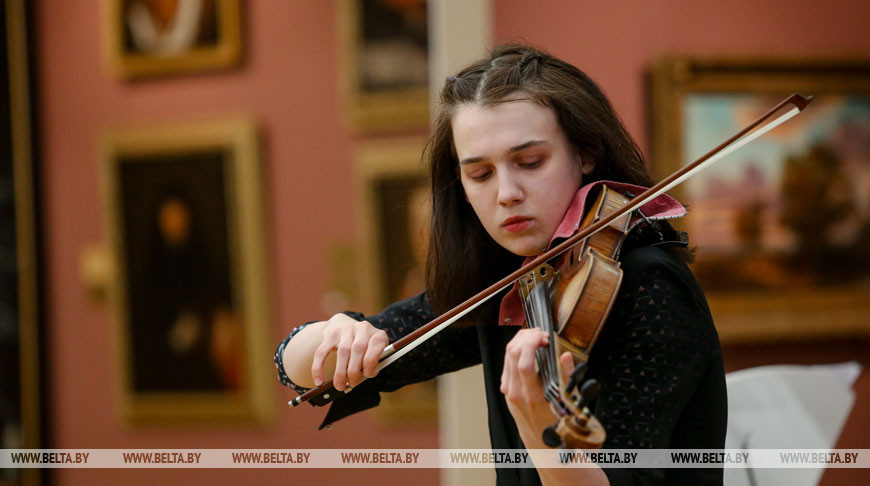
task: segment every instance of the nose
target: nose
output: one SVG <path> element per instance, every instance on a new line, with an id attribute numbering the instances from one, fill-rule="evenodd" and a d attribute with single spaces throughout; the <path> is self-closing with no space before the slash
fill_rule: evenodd
<path id="1" fill-rule="evenodd" d="M 519 203 L 524 200 L 524 192 L 519 180 L 513 172 L 509 170 L 507 171 L 501 171 L 497 174 L 498 180 L 498 191 L 497 200 L 498 204 L 505 206 L 511 206 Z"/>

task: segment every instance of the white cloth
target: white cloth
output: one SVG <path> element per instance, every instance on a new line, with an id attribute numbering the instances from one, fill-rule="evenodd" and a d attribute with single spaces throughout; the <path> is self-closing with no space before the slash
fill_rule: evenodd
<path id="1" fill-rule="evenodd" d="M 761 449 L 768 448 L 802 448 L 825 449 L 834 447 L 855 400 L 852 385 L 862 371 L 857 361 L 825 365 L 777 365 L 752 368 L 726 374 L 729 419 L 725 448 Z M 725 485 L 765 486 L 770 485 L 815 486 L 825 469 L 725 469 Z"/>

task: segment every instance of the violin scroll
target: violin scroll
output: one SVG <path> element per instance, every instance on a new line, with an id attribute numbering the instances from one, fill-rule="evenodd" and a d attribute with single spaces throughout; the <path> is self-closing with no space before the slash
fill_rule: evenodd
<path id="1" fill-rule="evenodd" d="M 560 443 L 556 445 L 569 449 L 599 449 L 602 445 L 606 437 L 605 429 L 598 420 L 591 414 L 584 413 L 578 416 L 563 416 L 555 426 L 555 430 L 556 436 L 560 438 Z"/>
<path id="2" fill-rule="evenodd" d="M 580 362 L 574 371 L 565 392 L 571 395 L 572 402 L 570 407 L 575 413 L 562 416 L 555 425 L 546 428 L 542 436 L 544 443 L 550 447 L 555 447 L 575 449 L 599 449 L 606 438 L 606 433 L 600 422 L 591 413 L 587 407 L 598 395 L 601 386 L 596 380 L 591 379 L 579 386 L 582 376 L 585 372 L 585 364 Z M 571 391 L 574 387 L 581 388 L 577 394 L 571 394 Z M 580 380 L 574 381 L 577 376 L 581 376 Z"/>

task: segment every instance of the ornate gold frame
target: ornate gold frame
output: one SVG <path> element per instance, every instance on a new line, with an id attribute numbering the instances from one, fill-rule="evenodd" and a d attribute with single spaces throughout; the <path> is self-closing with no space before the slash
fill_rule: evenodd
<path id="1" fill-rule="evenodd" d="M 113 305 L 119 378 L 118 386 L 123 420 L 135 423 L 169 421 L 265 421 L 273 415 L 271 376 L 268 361 L 260 359 L 268 341 L 269 310 L 265 250 L 263 236 L 262 190 L 259 165 L 257 132 L 252 121 L 245 119 L 122 127 L 104 131 L 101 142 L 101 177 L 104 211 L 104 226 L 111 248 L 114 273 L 109 295 Z M 244 385 L 238 392 L 137 392 L 132 389 L 132 367 L 126 263 L 123 258 L 125 246 L 121 208 L 120 161 L 122 157 L 158 157 L 167 155 L 192 153 L 217 149 L 227 154 L 223 163 L 230 262 L 230 273 L 233 307 L 241 317 L 245 348 L 243 363 Z"/>
<path id="2" fill-rule="evenodd" d="M 241 17 L 239 0 L 214 0 L 218 22 L 218 44 L 213 47 L 198 47 L 177 55 L 163 57 L 125 52 L 124 43 L 123 12 L 123 0 L 101 0 L 104 60 L 108 70 L 116 76 L 127 79 L 141 78 L 175 74 L 185 74 L 203 71 L 230 68 L 238 64 L 241 57 Z"/>
<path id="3" fill-rule="evenodd" d="M 652 158 L 656 177 L 662 178 L 686 163 L 682 147 L 683 105 L 689 94 L 751 93 L 785 97 L 794 92 L 813 95 L 855 93 L 870 94 L 870 61 L 865 59 L 835 60 L 707 59 L 668 57 L 656 63 L 652 72 L 651 105 Z M 749 292 L 706 292 L 722 343 L 764 342 L 824 338 L 868 337 L 870 332 L 866 317 L 870 311 L 870 293 L 864 291 L 836 292 L 820 289 L 807 289 L 798 291 L 781 291 L 772 295 Z M 678 187 L 672 194 L 691 206 L 691 201 L 686 201 Z"/>

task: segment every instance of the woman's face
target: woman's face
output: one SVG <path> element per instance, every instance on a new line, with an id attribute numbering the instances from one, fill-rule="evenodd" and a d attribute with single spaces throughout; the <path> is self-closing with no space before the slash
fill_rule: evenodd
<path id="1" fill-rule="evenodd" d="M 588 174 L 594 168 L 591 162 L 584 163 L 572 147 L 560 126 L 553 109 L 526 100 L 500 103 L 492 106 L 473 104 L 460 105 L 452 119 L 452 130 L 459 163 L 459 172 L 466 197 L 489 235 L 503 247 L 517 255 L 532 256 L 544 251 L 581 184 L 583 174 Z"/>

